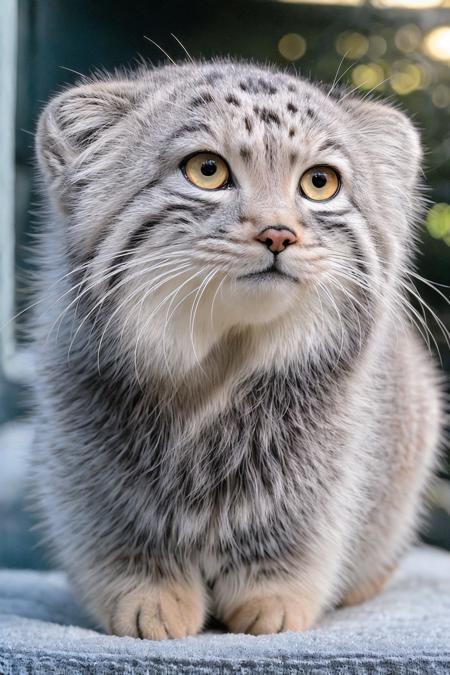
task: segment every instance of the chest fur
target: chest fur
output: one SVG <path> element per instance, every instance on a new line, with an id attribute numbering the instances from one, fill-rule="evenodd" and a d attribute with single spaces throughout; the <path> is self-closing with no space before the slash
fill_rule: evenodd
<path id="1" fill-rule="evenodd" d="M 145 550 L 153 558 L 162 560 L 200 558 L 209 567 L 258 561 L 262 564 L 296 553 L 330 514 L 327 504 L 340 483 L 345 445 L 342 407 L 345 396 L 342 373 L 325 371 L 323 362 L 320 367 L 279 373 L 260 373 L 236 387 L 226 407 L 191 426 L 187 433 L 185 421 L 176 407 L 117 387 L 111 387 L 107 378 L 100 380 L 95 372 L 89 378 L 82 368 L 83 381 L 78 381 L 79 395 L 76 399 L 66 386 L 57 392 L 66 429 L 63 443 L 77 447 L 77 452 L 65 458 L 65 469 L 85 482 L 86 470 L 91 474 L 85 491 L 83 508 L 102 519 L 107 507 L 109 523 L 112 518 L 116 524 L 114 548 L 120 538 L 128 550 L 133 546 L 139 556 Z M 75 417 L 79 418 L 81 392 L 83 399 L 83 416 L 78 426 L 74 424 Z"/>

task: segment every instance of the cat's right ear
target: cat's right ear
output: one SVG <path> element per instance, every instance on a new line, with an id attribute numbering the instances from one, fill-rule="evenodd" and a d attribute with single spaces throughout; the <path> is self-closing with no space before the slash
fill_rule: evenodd
<path id="1" fill-rule="evenodd" d="M 73 163 L 95 143 L 105 136 L 115 125 L 129 113 L 136 101 L 137 92 L 130 82 L 124 81 L 107 80 L 94 82 L 74 87 L 55 97 L 46 107 L 40 117 L 36 138 L 36 150 L 39 164 L 51 185 L 59 184 Z"/>

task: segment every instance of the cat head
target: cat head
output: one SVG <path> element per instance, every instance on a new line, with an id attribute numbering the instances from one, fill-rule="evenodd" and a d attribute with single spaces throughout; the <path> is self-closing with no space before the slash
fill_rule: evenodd
<path id="1" fill-rule="evenodd" d="M 169 361 L 185 370 L 203 359 L 231 330 L 271 335 L 271 350 L 288 361 L 295 352 L 325 341 L 354 348 L 356 331 L 368 330 L 381 306 L 394 307 L 398 281 L 411 249 L 414 215 L 417 208 L 416 186 L 421 157 L 418 134 L 406 116 L 390 106 L 345 93 L 337 94 L 296 77 L 265 68 L 230 61 L 179 65 L 86 81 L 53 99 L 42 114 L 37 137 L 38 158 L 63 229 L 70 265 L 84 270 L 85 299 L 101 313 L 106 332 L 152 363 Z"/>

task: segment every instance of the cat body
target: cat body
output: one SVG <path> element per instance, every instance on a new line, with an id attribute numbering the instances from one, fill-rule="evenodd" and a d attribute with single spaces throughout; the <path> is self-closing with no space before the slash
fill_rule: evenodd
<path id="1" fill-rule="evenodd" d="M 421 157 L 417 132 L 402 114 L 388 106 L 328 92 L 301 79 L 266 68 L 227 61 L 169 66 L 87 81 L 55 98 L 42 114 L 38 134 L 38 154 L 52 209 L 42 244 L 44 276 L 35 326 L 37 361 L 37 432 L 35 468 L 39 503 L 58 558 L 93 615 L 112 633 L 157 639 L 198 633 L 211 613 L 233 630 L 257 634 L 309 628 L 332 605 L 362 601 L 379 590 L 414 537 L 425 490 L 435 464 L 443 416 L 437 373 L 403 309 L 419 202 L 417 180 Z M 227 178 L 218 188 L 206 187 L 220 169 Z M 335 180 L 336 191 L 324 200 L 320 193 Z"/>

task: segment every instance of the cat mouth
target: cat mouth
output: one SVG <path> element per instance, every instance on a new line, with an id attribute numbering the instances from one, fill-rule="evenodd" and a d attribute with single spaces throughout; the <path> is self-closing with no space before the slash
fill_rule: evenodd
<path id="1" fill-rule="evenodd" d="M 298 278 L 283 271 L 278 268 L 275 263 L 270 266 L 262 270 L 241 275 L 237 279 L 267 280 L 274 279 L 283 279 L 291 281 L 296 283 L 299 281 Z"/>

